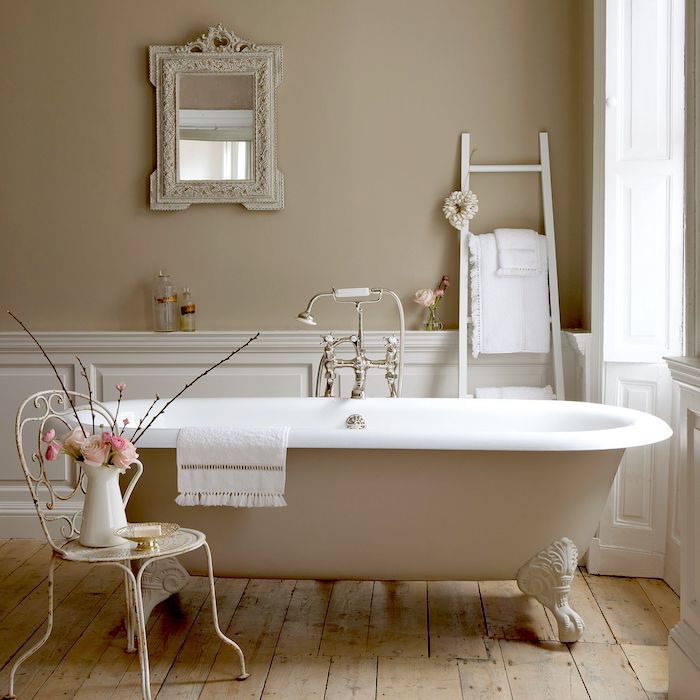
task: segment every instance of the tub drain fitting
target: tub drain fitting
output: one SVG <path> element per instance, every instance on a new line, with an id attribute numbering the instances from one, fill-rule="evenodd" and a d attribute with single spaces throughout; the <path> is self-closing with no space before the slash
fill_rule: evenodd
<path id="1" fill-rule="evenodd" d="M 346 420 L 346 427 L 349 429 L 365 429 L 367 426 L 365 418 L 359 414 L 351 414 Z"/>

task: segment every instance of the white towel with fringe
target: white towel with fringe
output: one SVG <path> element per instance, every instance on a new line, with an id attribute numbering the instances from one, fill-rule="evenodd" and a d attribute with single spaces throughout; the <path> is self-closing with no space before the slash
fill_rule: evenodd
<path id="1" fill-rule="evenodd" d="M 286 472 L 286 457 L 289 427 L 241 428 L 217 427 L 185 427 L 179 431 L 177 440 L 178 492 L 176 503 L 182 506 L 227 506 L 240 507 L 287 506 L 284 496 Z"/>
<path id="2" fill-rule="evenodd" d="M 496 228 L 494 232 L 497 251 L 498 275 L 525 276 L 531 276 L 539 274 L 541 267 L 539 251 L 539 234 L 533 230 Z"/>
<path id="3" fill-rule="evenodd" d="M 541 400 L 552 400 L 555 398 L 551 385 L 543 387 L 512 386 L 500 387 L 475 387 L 475 394 L 476 398 L 491 399 L 518 399 Z"/>
<path id="4" fill-rule="evenodd" d="M 469 233 L 470 294 L 472 325 L 472 354 L 475 359 L 481 353 L 548 353 L 550 348 L 550 319 L 546 240 L 545 236 L 538 235 L 540 270 L 538 274 L 527 276 L 499 275 L 495 235 L 491 233 L 476 235 Z"/>

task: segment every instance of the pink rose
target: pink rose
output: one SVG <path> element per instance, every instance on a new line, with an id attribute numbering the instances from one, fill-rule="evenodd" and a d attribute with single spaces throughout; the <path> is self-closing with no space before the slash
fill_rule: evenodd
<path id="1" fill-rule="evenodd" d="M 50 443 L 47 447 L 46 451 L 45 456 L 48 461 L 54 461 L 58 457 L 59 453 L 59 449 L 54 443 Z M 49 431 L 52 432 L 54 431 Z"/>
<path id="2" fill-rule="evenodd" d="M 101 435 L 101 439 L 104 444 L 111 444 L 112 433 L 105 431 L 103 431 Z"/>
<path id="3" fill-rule="evenodd" d="M 110 445 L 103 442 L 101 436 L 93 435 L 83 441 L 80 450 L 86 462 L 102 465 L 106 463 L 110 452 Z"/>
<path id="4" fill-rule="evenodd" d="M 81 428 L 77 427 L 61 436 L 58 440 L 65 452 L 75 458 L 79 457 L 82 445 L 85 440 L 85 436 Z"/>
<path id="5" fill-rule="evenodd" d="M 127 443 L 126 439 L 116 435 L 112 435 L 110 442 L 112 447 L 118 452 L 124 450 Z"/>
<path id="6" fill-rule="evenodd" d="M 42 437 L 42 441 L 45 443 L 51 443 L 55 436 L 55 429 L 51 429 L 45 433 Z"/>
<path id="7" fill-rule="evenodd" d="M 412 301 L 427 308 L 435 301 L 435 297 L 434 293 L 432 289 L 421 289 L 416 292 Z"/>
<path id="8" fill-rule="evenodd" d="M 116 452 L 112 459 L 112 464 L 119 469 L 127 469 L 139 457 L 133 444 L 127 440 L 123 440 L 124 444 L 123 448 L 116 450 Z"/>

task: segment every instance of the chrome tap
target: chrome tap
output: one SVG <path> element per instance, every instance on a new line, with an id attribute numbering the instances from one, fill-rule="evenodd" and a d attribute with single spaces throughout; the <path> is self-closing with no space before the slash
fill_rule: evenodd
<path id="1" fill-rule="evenodd" d="M 353 370 L 355 379 L 350 398 L 365 398 L 365 389 L 367 373 L 370 369 L 384 369 L 391 398 L 400 396 L 403 371 L 403 341 L 405 332 L 403 310 L 400 300 L 393 291 L 385 289 L 353 288 L 351 289 L 335 289 L 331 292 L 318 294 L 311 299 L 305 311 L 298 315 L 298 320 L 309 325 L 316 325 L 316 320 L 311 314 L 312 306 L 319 297 L 331 297 L 339 303 L 354 303 L 358 316 L 358 333 L 338 338 L 331 333 L 321 336 L 323 351 L 317 374 L 315 396 L 332 396 L 337 377 L 336 369 L 349 368 Z M 393 298 L 398 308 L 400 324 L 400 337 L 392 336 L 386 337 L 385 358 L 374 360 L 368 358 L 365 350 L 363 321 L 364 305 L 381 301 L 383 294 L 387 294 Z M 340 358 L 336 356 L 336 348 L 347 343 L 353 347 L 353 358 Z M 321 381 L 324 385 L 321 393 Z"/>

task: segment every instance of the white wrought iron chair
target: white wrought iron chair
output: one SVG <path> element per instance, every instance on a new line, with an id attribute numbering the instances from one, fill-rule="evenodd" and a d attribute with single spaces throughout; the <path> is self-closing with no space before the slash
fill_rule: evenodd
<path id="1" fill-rule="evenodd" d="M 7 698 L 14 698 L 14 677 L 19 666 L 47 642 L 53 627 L 54 570 L 56 559 L 116 566 L 124 571 L 126 606 L 126 651 L 137 651 L 134 636 L 137 640 L 141 673 L 141 687 L 143 700 L 150 700 L 150 674 L 145 624 L 142 579 L 148 567 L 154 562 L 203 547 L 206 552 L 214 627 L 218 638 L 235 649 L 240 662 L 239 681 L 247 678 L 244 655 L 239 646 L 221 631 L 218 620 L 211 552 L 204 533 L 183 527 L 170 537 L 161 538 L 157 551 L 137 551 L 135 543 L 105 548 L 85 547 L 78 542 L 82 496 L 85 492 L 84 476 L 78 462 L 59 477 L 49 475 L 41 446 L 42 435 L 51 427 L 72 429 L 76 422 L 71 400 L 77 412 L 92 411 L 114 425 L 114 417 L 106 407 L 83 394 L 71 391 L 47 390 L 32 395 L 21 404 L 16 417 L 16 444 L 22 468 L 44 533 L 52 549 L 48 578 L 48 619 L 45 635 L 15 662 L 10 672 Z M 122 498 L 126 504 L 143 470 L 141 462 L 135 459 L 136 470 Z M 135 574 L 132 568 L 132 561 L 138 568 Z M 27 462 L 26 455 L 31 453 L 31 459 Z M 37 465 L 32 470 L 30 461 Z M 36 443 L 32 442 L 35 430 Z"/>

